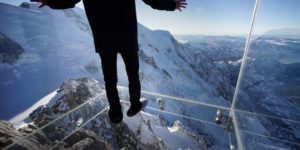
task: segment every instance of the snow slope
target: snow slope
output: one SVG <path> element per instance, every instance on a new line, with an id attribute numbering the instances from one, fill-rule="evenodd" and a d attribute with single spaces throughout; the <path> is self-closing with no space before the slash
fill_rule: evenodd
<path id="1" fill-rule="evenodd" d="M 246 132 L 242 132 L 243 140 L 246 149 L 274 149 L 276 146 L 278 150 L 287 148 L 294 149 L 299 149 L 299 127 L 300 110 L 299 107 L 299 71 L 300 65 L 299 61 L 300 53 L 299 45 L 300 37 L 298 33 L 299 29 L 276 29 L 266 32 L 264 35 L 256 37 L 251 40 L 250 51 L 248 57 L 239 95 L 236 108 L 240 110 L 255 113 L 250 114 L 238 112 L 238 122 L 241 130 Z M 241 64 L 242 48 L 235 47 L 234 45 L 240 45 L 246 39 L 223 36 L 216 37 L 208 36 L 181 36 L 177 38 L 185 41 L 185 45 L 192 47 L 205 52 L 210 56 L 215 56 L 216 64 L 220 65 L 230 73 L 232 77 L 237 77 L 239 68 Z M 268 115 L 272 117 L 261 116 L 258 114 Z M 275 138 L 279 140 L 271 139 Z M 262 135 L 263 137 L 257 136 Z"/>
<path id="2" fill-rule="evenodd" d="M 13 123 L 17 129 L 23 127 L 27 125 L 29 123 L 25 123 L 24 120 L 26 120 L 30 114 L 31 113 L 39 107 L 42 106 L 46 105 L 53 102 L 57 100 L 58 95 L 57 91 L 55 91 L 46 96 L 41 99 L 29 108 L 17 115 L 9 120 L 9 122 Z"/>

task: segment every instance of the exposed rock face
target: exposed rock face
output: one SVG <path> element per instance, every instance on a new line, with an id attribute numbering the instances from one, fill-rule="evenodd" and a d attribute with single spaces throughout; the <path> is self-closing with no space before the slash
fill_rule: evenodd
<path id="1" fill-rule="evenodd" d="M 37 129 L 34 125 L 29 125 L 26 127 L 16 130 L 13 126 L 13 125 L 7 122 L 3 121 L 0 120 L 0 149 L 2 149 L 10 145 L 11 144 L 16 144 L 9 148 L 10 149 L 24 149 L 22 150 L 37 149 L 44 150 L 48 149 L 47 144 L 47 138 L 41 134 L 37 134 L 37 135 L 31 138 L 27 138 L 23 139 L 27 134 Z M 17 143 L 17 142 L 21 140 L 23 140 L 21 142 Z"/>
<path id="2" fill-rule="evenodd" d="M 32 112 L 29 117 L 38 127 L 40 127 L 46 124 L 61 115 L 78 106 L 91 98 L 92 98 L 103 92 L 104 86 L 94 79 L 82 78 L 78 78 L 80 79 L 70 79 L 64 82 L 58 91 L 57 97 L 53 97 L 53 104 L 50 104 L 45 106 L 41 106 Z"/>
<path id="3" fill-rule="evenodd" d="M 34 123 L 36 125 L 39 127 L 41 127 L 49 122 L 54 119 L 53 114 L 51 109 L 45 106 L 41 106 L 38 108 L 30 114 L 30 118 Z"/>
<path id="4" fill-rule="evenodd" d="M 16 42 L 12 40 L 2 33 L 0 31 L 0 63 L 7 63 L 11 65 L 15 63 L 19 58 L 20 56 L 24 51 L 24 49 Z"/>
<path id="5" fill-rule="evenodd" d="M 64 82 L 60 88 L 60 91 L 62 91 L 64 95 L 63 95 L 62 99 L 70 108 L 71 109 L 81 104 L 90 98 L 92 98 L 103 92 L 104 86 L 105 85 L 98 83 L 100 82 L 94 79 L 84 78 L 80 78 L 78 79 L 71 79 Z"/>
<path id="6" fill-rule="evenodd" d="M 0 119 L 0 149 L 1 149 L 21 139 L 24 135 L 25 134 L 16 130 L 15 129 L 12 124 L 8 123 L 9 122 L 1 121 Z"/>
<path id="7" fill-rule="evenodd" d="M 139 141 L 137 134 L 139 133 L 134 133 L 128 126 L 128 125 L 122 122 L 122 123 L 116 126 L 113 127 L 115 128 L 117 135 L 118 143 L 121 147 L 126 148 L 132 150 L 143 149 L 147 149 L 156 150 L 160 149 L 159 143 L 158 140 L 156 142 L 147 144 L 141 143 L 140 139 Z M 151 134 L 150 132 L 149 134 Z"/>
<path id="8" fill-rule="evenodd" d="M 21 133 L 29 134 L 34 131 L 38 129 L 35 125 L 31 124 L 28 124 L 28 126 L 18 129 L 18 131 L 23 132 Z"/>
<path id="9" fill-rule="evenodd" d="M 107 115 L 107 113 L 103 113 L 105 114 L 101 115 L 88 124 L 85 129 L 97 134 L 100 139 L 102 140 L 108 145 L 109 149 L 122 149 L 120 148 L 131 150 L 145 149 L 149 149 L 153 150 L 162 149 L 163 141 L 161 141 L 156 137 L 155 137 L 149 120 L 147 121 L 142 120 L 138 123 L 140 124 L 138 128 L 132 129 L 126 120 L 118 124 L 111 124 Z M 148 141 L 144 141 L 142 140 L 143 136 L 143 134 L 154 135 Z M 141 118 L 137 120 L 143 119 L 147 120 L 147 118 L 138 117 Z M 142 126 L 148 128 L 142 130 Z"/>
<path id="10" fill-rule="evenodd" d="M 58 145 L 53 149 L 60 150 L 65 150 L 67 149 L 72 150 L 85 149 L 94 150 L 101 149 L 106 150 L 111 149 L 108 145 L 103 142 L 96 134 L 88 130 L 82 129 L 79 130 L 79 131 L 72 135 L 64 142 L 58 143 L 53 143 Z M 17 130 L 13 127 L 13 125 L 9 123 L 4 121 L 0 121 L 0 149 L 2 149 L 8 146 L 13 143 L 17 142 L 26 136 L 29 129 L 31 129 L 36 128 L 32 125 L 28 125 L 32 127 L 28 127 L 24 128 Z M 12 148 L 13 149 L 48 149 L 52 146 L 50 142 L 49 141 L 50 139 L 46 136 L 42 134 L 34 134 L 34 136 L 29 136 L 31 137 L 26 138 L 19 144 L 14 145 Z"/>
<path id="11" fill-rule="evenodd" d="M 66 149 L 75 150 L 81 149 L 96 150 L 100 149 L 103 150 L 107 150 L 111 149 L 110 145 L 105 144 L 99 137 L 98 135 L 91 131 L 83 129 L 81 129 L 78 131 L 63 142 L 57 145 L 57 147 L 53 149 L 62 150 Z"/>
<path id="12" fill-rule="evenodd" d="M 26 8 L 26 9 L 30 9 L 30 4 L 28 2 L 25 2 L 21 3 L 19 7 Z"/>

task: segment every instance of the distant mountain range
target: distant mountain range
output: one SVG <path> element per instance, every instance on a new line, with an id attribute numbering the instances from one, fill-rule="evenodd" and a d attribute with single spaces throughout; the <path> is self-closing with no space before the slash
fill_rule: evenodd
<path id="1" fill-rule="evenodd" d="M 290 36 L 300 37 L 300 28 L 284 28 L 280 29 L 275 29 L 267 31 L 264 35 L 265 36 L 279 36 L 292 37 Z"/>

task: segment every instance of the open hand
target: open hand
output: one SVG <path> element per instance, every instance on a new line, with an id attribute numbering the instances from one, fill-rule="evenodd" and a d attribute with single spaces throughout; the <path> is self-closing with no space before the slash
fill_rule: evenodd
<path id="1" fill-rule="evenodd" d="M 186 8 L 187 4 L 188 3 L 184 0 L 179 0 L 181 1 L 176 1 L 176 9 L 179 9 L 177 10 L 182 11 L 182 9 Z"/>
<path id="2" fill-rule="evenodd" d="M 38 7 L 40 8 L 45 7 L 43 6 L 47 5 L 47 0 L 29 0 L 32 2 L 37 2 L 42 4 Z"/>

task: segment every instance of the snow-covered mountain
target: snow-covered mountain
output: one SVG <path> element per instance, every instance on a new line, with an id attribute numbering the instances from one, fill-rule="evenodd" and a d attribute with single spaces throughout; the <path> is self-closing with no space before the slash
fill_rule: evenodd
<path id="1" fill-rule="evenodd" d="M 20 107 L 26 109 L 41 97 L 54 90 L 64 81 L 70 78 L 83 77 L 93 77 L 102 80 L 102 76 L 99 56 L 94 51 L 92 39 L 88 25 L 83 11 L 77 8 L 69 10 L 59 11 L 55 11 L 47 8 L 43 9 L 38 9 L 36 5 L 31 5 L 31 9 L 19 8 L 1 4 L 1 26 L 0 30 L 2 33 L 22 46 L 25 51 L 17 63 L 13 65 L 1 64 L 1 73 L 4 77 L 1 81 L 2 86 L 7 80 L 11 83 L 3 88 L 3 96 L 12 102 L 17 102 L 21 97 L 25 101 L 32 102 Z M 222 70 L 217 68 L 212 59 L 204 54 L 200 51 L 194 51 L 178 43 L 168 31 L 152 31 L 139 24 L 140 61 L 141 67 L 140 73 L 143 89 L 156 92 L 193 99 L 209 103 L 228 106 L 232 96 L 233 89 Z M 119 85 L 127 85 L 127 79 L 122 60 L 118 61 L 119 71 Z M 25 97 L 11 94 L 16 88 L 29 83 L 36 83 L 31 85 L 33 90 L 28 89 L 23 93 L 27 93 Z M 11 117 L 12 113 L 7 110 L 7 116 Z"/>
<path id="2" fill-rule="evenodd" d="M 93 48 L 93 43 L 88 24 L 82 10 L 53 11 L 47 8 L 38 10 L 37 5 L 31 5 L 31 9 L 22 8 L 4 4 L 1 4 L 0 31 L 2 35 L 18 44 L 24 50 L 20 56 L 18 56 L 16 62 L 12 64 L 5 63 L 1 63 L 0 68 L 1 76 L 0 80 L 1 96 L 1 118 L 8 120 L 16 114 L 21 112 L 35 103 L 35 102 L 56 89 L 66 80 L 70 78 L 75 78 L 84 76 L 89 77 L 101 78 L 101 69 L 99 56 L 95 55 Z M 19 106 L 15 110 L 9 107 L 16 104 Z M 1 49 L 1 54 L 5 52 L 5 49 Z M 76 15 L 76 11 L 82 12 Z M 15 91 L 19 91 L 17 95 Z"/>
<path id="3" fill-rule="evenodd" d="M 18 147 L 28 149 L 39 147 L 42 149 L 47 149 L 74 148 L 79 147 L 96 149 L 100 148 L 105 149 L 120 149 L 124 147 L 128 149 L 176 149 L 181 148 L 185 149 L 189 148 L 194 149 L 207 149 L 207 144 L 205 142 L 207 137 L 199 134 L 183 124 L 180 120 L 176 120 L 170 126 L 160 113 L 154 114 L 143 112 L 135 117 L 131 118 L 124 116 L 124 120 L 121 124 L 115 125 L 111 124 L 108 118 L 107 109 L 104 109 L 109 105 L 105 99 L 105 95 L 99 96 L 103 92 L 104 86 L 94 79 L 82 78 L 75 80 L 71 79 L 63 83 L 54 96 L 48 100 L 48 103 L 37 108 L 23 121 L 29 125 L 21 127 L 17 131 L 9 124 L 4 122 L 0 122 L 0 131 L 8 142 L 0 141 L 1 145 L 6 145 L 19 139 L 38 128 L 43 127 L 42 131 L 27 137 Z M 81 104 L 80 108 L 70 113 L 66 116 L 46 126 L 45 125 L 56 118 L 73 109 Z M 81 129 L 72 134 L 75 129 L 82 124 L 86 124 Z M 122 103 L 125 113 L 129 106 L 127 103 Z M 18 136 L 13 136 L 9 134 L 2 133 L 1 131 L 7 132 L 8 129 L 11 133 Z M 98 96 L 101 99 L 87 101 L 87 100 Z M 107 110 L 99 114 L 100 109 Z M 98 114 L 96 117 L 90 120 L 95 114 Z M 65 139 L 58 142 L 55 140 Z M 56 131 L 52 132 L 54 128 Z"/>
<path id="4" fill-rule="evenodd" d="M 272 37 L 270 36 L 277 37 L 283 37 L 288 38 L 295 37 L 299 37 L 300 33 L 300 28 L 283 28 L 279 29 L 276 29 L 270 30 L 265 33 L 264 32 L 264 36 L 265 36 Z"/>
<path id="5" fill-rule="evenodd" d="M 243 54 L 246 38 L 242 36 L 215 36 L 195 35 L 192 36 L 188 35 L 176 35 L 175 38 L 181 43 L 193 49 L 199 50 L 204 52 L 207 56 L 211 57 L 214 61 L 235 61 L 240 60 Z"/>
<path id="6" fill-rule="evenodd" d="M 246 149 L 273 149 L 268 145 L 273 145 L 275 149 L 286 148 L 295 149 L 299 148 L 299 126 L 300 111 L 299 98 L 299 90 L 300 48 L 300 36 L 297 29 L 276 29 L 271 30 L 260 36 L 255 37 L 251 41 L 250 49 L 247 61 L 244 75 L 241 86 L 240 95 L 238 98 L 237 109 L 254 113 L 256 115 L 239 112 L 238 115 L 241 130 L 247 131 L 242 133 Z M 211 56 L 216 56 L 214 59 L 216 63 L 222 66 L 230 72 L 230 77 L 236 79 L 242 60 L 241 60 L 243 49 L 242 43 L 245 42 L 245 38 L 240 38 L 224 36 L 215 37 L 209 36 L 177 36 L 178 41 L 184 41 L 184 45 L 203 51 Z M 257 134 L 263 135 L 266 137 L 257 136 Z M 256 116 L 263 113 L 264 116 Z M 268 117 L 266 115 L 272 116 L 276 118 Z M 268 138 L 269 136 L 277 139 Z M 237 46 L 241 44 L 240 48 Z M 284 140 L 285 142 L 279 141 Z"/>
<path id="7" fill-rule="evenodd" d="M 36 125 L 41 126 L 52 120 L 68 110 L 79 104 L 66 103 L 64 99 L 56 97 L 53 92 L 64 82 L 71 78 L 85 77 L 99 79 L 100 85 L 103 80 L 99 56 L 95 53 L 90 29 L 83 10 L 78 8 L 66 10 L 52 10 L 48 8 L 39 9 L 37 5 L 31 4 L 23 4 L 21 8 L 4 4 L 0 4 L 0 33 L 19 44 L 25 50 L 14 64 L 0 63 L 0 72 L 1 74 L 0 85 L 1 96 L 6 100 L 1 103 L 1 116 L 5 119 L 10 118 L 17 113 L 30 107 L 38 100 L 42 97 L 51 93 L 48 97 L 55 98 L 47 101 L 50 103 L 38 108 L 25 121 L 36 121 Z M 145 90 L 190 99 L 194 99 L 196 101 L 220 105 L 228 107 L 232 98 L 234 82 L 230 78 L 230 74 L 226 65 L 220 65 L 214 61 L 215 60 L 202 51 L 196 51 L 190 47 L 178 43 L 170 33 L 166 31 L 152 31 L 139 23 L 139 37 L 140 75 L 142 83 L 142 89 Z M 162 138 L 177 134 L 176 138 L 164 140 L 165 144 L 177 141 L 173 148 L 182 145 L 198 146 L 198 148 L 204 146 L 217 149 L 223 145 L 224 132 L 222 128 L 183 119 L 179 122 L 173 117 L 163 114 L 161 114 L 167 124 L 163 126 L 154 123 L 151 131 L 146 130 L 146 125 L 141 120 L 147 121 L 152 123 L 159 118 L 149 112 L 141 119 L 136 118 L 135 125 L 127 125 L 131 132 L 133 128 L 138 127 L 154 135 L 164 132 L 164 135 L 149 137 L 140 134 L 141 142 L 143 138 L 151 139 L 150 141 L 160 141 L 157 137 Z M 216 110 L 211 108 L 201 108 L 197 106 L 176 101 L 169 100 L 165 100 L 165 110 L 179 114 L 200 118 L 204 120 L 213 121 Z M 121 59 L 119 59 L 118 64 L 119 85 L 127 85 L 127 79 L 125 69 Z M 189 136 L 197 137 L 195 142 L 181 143 L 178 141 L 189 137 Z M 18 103 L 21 107 L 17 110 L 12 110 L 9 106 Z M 152 103 L 152 97 L 149 106 L 159 108 L 159 105 Z M 199 138 L 205 136 L 204 141 Z M 120 95 L 126 95 L 126 93 L 120 93 Z M 20 92 L 15 95 L 15 91 Z M 44 120 L 40 123 L 38 120 Z"/>
<path id="8" fill-rule="evenodd" d="M 279 139 L 288 141 L 288 143 L 280 142 L 274 142 L 277 140 L 265 139 L 261 140 L 257 148 L 263 149 L 269 144 L 275 145 L 282 148 L 299 149 L 299 145 L 292 143 L 299 143 L 300 135 L 299 121 L 300 115 L 300 106 L 298 102 L 299 98 L 299 84 L 300 86 L 299 78 L 300 76 L 299 71 L 300 65 L 299 61 L 300 55 L 299 43 L 300 39 L 299 36 L 291 36 L 287 37 L 279 36 L 273 36 L 271 37 L 266 34 L 253 40 L 246 66 L 245 75 L 241 86 L 242 92 L 237 107 L 240 109 L 258 113 L 259 114 L 265 114 L 283 119 L 277 119 L 265 117 L 257 117 L 245 115 L 241 115 L 241 121 L 244 125 L 241 127 L 249 131 L 257 132 L 257 130 L 266 135 Z M 259 130 L 254 123 L 259 121 L 262 126 Z M 256 141 L 250 136 L 249 141 Z"/>

